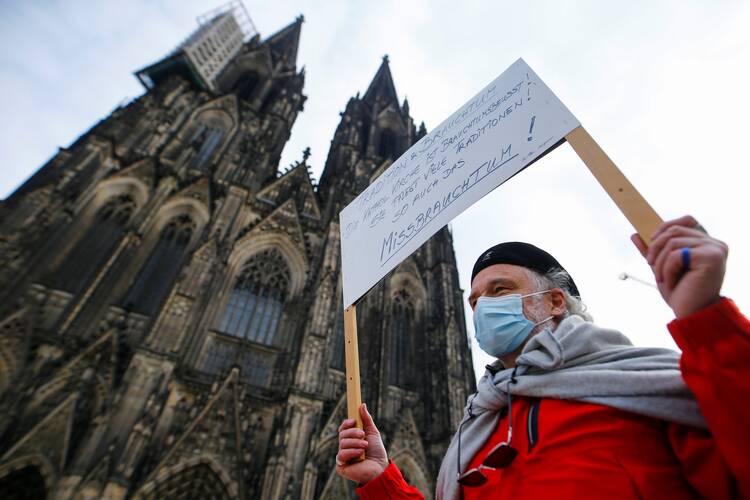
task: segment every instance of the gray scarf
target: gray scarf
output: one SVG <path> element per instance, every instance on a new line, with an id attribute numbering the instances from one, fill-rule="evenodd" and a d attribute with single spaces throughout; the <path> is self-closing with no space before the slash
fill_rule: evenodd
<path id="1" fill-rule="evenodd" d="M 528 342 L 517 359 L 516 383 L 510 384 L 512 369 L 503 369 L 499 361 L 490 366 L 478 383 L 477 393 L 469 397 L 473 417 L 468 416 L 469 403 L 465 410 L 461 440 L 461 473 L 466 470 L 470 461 L 491 436 L 507 405 L 506 390 L 514 395 L 582 401 L 599 404 L 663 420 L 703 428 L 707 428 L 694 397 L 683 381 L 679 367 L 679 353 L 667 349 L 633 347 L 630 341 L 618 331 L 601 328 L 576 316 L 570 316 L 562 321 L 554 332 L 548 329 L 539 333 Z M 458 451 L 456 432 L 445 456 L 438 477 L 435 497 L 439 500 L 459 500 L 461 496 L 457 467 Z"/>

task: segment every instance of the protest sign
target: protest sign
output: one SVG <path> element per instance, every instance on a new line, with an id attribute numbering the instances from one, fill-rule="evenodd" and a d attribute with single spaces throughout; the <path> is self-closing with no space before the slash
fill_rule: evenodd
<path id="1" fill-rule="evenodd" d="M 570 131 L 579 126 L 579 122 L 521 58 L 430 133 L 423 137 L 400 157 L 340 213 L 342 256 L 342 273 L 345 308 L 354 303 L 384 276 L 440 229 L 467 208 L 561 142 Z"/>
<path id="2" fill-rule="evenodd" d="M 340 213 L 342 273 L 344 301 L 346 372 L 348 415 L 362 427 L 358 411 L 361 401 L 355 302 L 382 278 L 441 228 L 475 202 L 558 145 L 567 140 L 598 181 L 647 243 L 662 220 L 570 112 L 524 61 L 520 59 L 429 134 L 425 135 L 392 164 Z"/>

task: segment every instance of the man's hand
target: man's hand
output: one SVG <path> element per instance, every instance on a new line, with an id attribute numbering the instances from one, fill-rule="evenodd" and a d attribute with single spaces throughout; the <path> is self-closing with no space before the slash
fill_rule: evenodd
<path id="1" fill-rule="evenodd" d="M 663 223 L 654 234 L 648 248 L 638 234 L 631 235 L 631 239 L 642 255 L 646 258 L 654 273 L 658 288 L 663 298 L 675 313 L 676 318 L 682 318 L 718 301 L 724 275 L 728 249 L 726 244 L 709 236 L 692 216 L 684 216 L 677 219 Z M 689 265 L 685 267 L 684 247 L 689 249 Z"/>
<path id="2" fill-rule="evenodd" d="M 339 428 L 339 449 L 336 458 L 336 470 L 339 475 L 361 484 L 365 483 L 379 476 L 388 466 L 388 458 L 379 432 L 364 404 L 358 409 L 363 423 L 364 431 L 355 427 L 355 420 L 351 419 L 344 420 Z M 355 461 L 365 451 L 365 459 L 361 461 Z"/>

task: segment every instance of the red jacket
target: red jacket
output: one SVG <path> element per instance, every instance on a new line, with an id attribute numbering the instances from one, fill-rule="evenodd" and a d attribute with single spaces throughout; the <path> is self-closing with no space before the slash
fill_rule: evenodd
<path id="1" fill-rule="evenodd" d="M 686 318 L 673 321 L 667 326 L 682 352 L 681 371 L 686 383 L 695 395 L 710 431 L 641 416 L 609 407 L 581 402 L 513 396 L 514 431 L 513 444 L 519 453 L 509 468 L 483 471 L 489 480 L 480 487 L 462 487 L 464 500 L 538 498 L 675 499 L 700 497 L 716 499 L 750 497 L 750 323 L 731 300 L 725 299 Z M 392 461 L 383 474 L 356 490 L 363 500 L 424 498 L 419 491 L 406 483 Z M 468 468 L 477 467 L 492 447 L 506 439 L 508 419 L 503 416 L 491 438 L 472 460 Z"/>

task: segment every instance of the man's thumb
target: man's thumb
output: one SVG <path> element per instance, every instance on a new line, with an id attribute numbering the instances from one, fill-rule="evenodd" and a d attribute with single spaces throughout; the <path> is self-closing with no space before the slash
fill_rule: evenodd
<path id="1" fill-rule="evenodd" d="M 364 430 L 367 431 L 378 432 L 373 420 L 366 407 L 366 404 L 362 404 L 360 407 L 360 417 L 361 415 Z"/>

